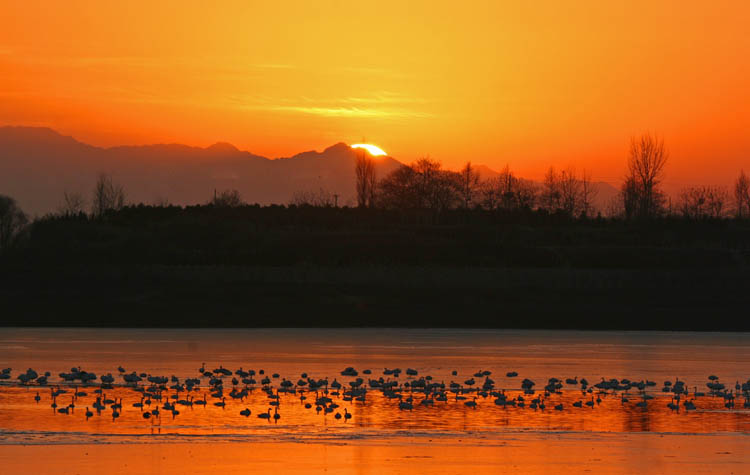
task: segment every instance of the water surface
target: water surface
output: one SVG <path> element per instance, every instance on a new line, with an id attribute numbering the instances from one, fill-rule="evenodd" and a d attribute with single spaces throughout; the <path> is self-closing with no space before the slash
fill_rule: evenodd
<path id="1" fill-rule="evenodd" d="M 0 329 L 0 366 L 13 368 L 13 376 L 29 367 L 39 372 L 51 371 L 50 385 L 58 388 L 58 373 L 77 367 L 100 375 L 111 373 L 122 383 L 117 368 L 183 379 L 200 376 L 198 370 L 205 361 L 206 368 L 251 369 L 281 376 L 271 380 L 276 389 L 284 378 L 296 382 L 302 374 L 345 384 L 355 378 L 339 374 L 347 366 L 355 367 L 364 378 L 396 379 L 402 384 L 430 374 L 433 382 L 460 383 L 465 391 L 448 394 L 448 400 L 427 406 L 419 403 L 426 397 L 403 386 L 398 398 L 387 398 L 378 390 L 369 390 L 364 401 L 345 401 L 342 393 L 330 397 L 340 406 L 328 416 L 303 405 L 314 400 L 317 394 L 300 390 L 279 394 L 278 420 L 258 419 L 257 414 L 276 409 L 269 395 L 254 384 L 242 400 L 228 397 L 232 377 L 225 378 L 225 407 L 213 405 L 221 399 L 211 397 L 204 377 L 200 390 L 188 392 L 167 391 L 164 400 L 137 409 L 142 394 L 120 385 L 104 391 L 104 396 L 122 403 L 116 421 L 108 408 L 87 419 L 84 412 L 94 403 L 96 385 L 71 390 L 56 397 L 57 409 L 73 403 L 68 415 L 51 408 L 51 389 L 5 383 L 0 389 L 0 434 L 4 443 L 117 443 L 155 441 L 310 441 L 385 440 L 402 436 L 428 440 L 459 437 L 484 443 L 503 440 L 517 432 L 541 434 L 586 433 L 734 434 L 743 437 L 750 433 L 750 415 L 739 393 L 732 408 L 725 407 L 726 398 L 708 395 L 707 377 L 714 374 L 731 389 L 750 378 L 750 343 L 749 334 L 699 333 L 377 329 L 251 329 L 247 330 L 137 329 Z M 624 402 L 622 391 L 583 393 L 578 386 L 564 385 L 562 392 L 545 397 L 546 409 L 530 409 L 528 401 L 544 393 L 522 395 L 521 380 L 529 377 L 541 389 L 550 377 L 587 379 L 592 384 L 605 378 L 655 381 L 657 386 L 648 387 L 648 408 L 637 406 L 643 395 L 631 388 Z M 497 406 L 492 396 L 483 397 L 464 383 L 478 371 L 491 371 L 496 391 L 505 391 L 509 398 L 526 397 L 526 407 Z M 697 407 L 694 411 L 668 409 L 674 394 L 661 392 L 664 381 L 684 380 L 691 393 L 704 392 L 706 396 L 692 397 Z M 178 406 L 178 416 L 162 410 L 160 416 L 144 420 L 142 412 L 159 407 L 173 394 L 180 399 L 207 400 L 206 406 Z M 384 368 L 417 369 L 417 377 L 383 375 Z M 398 403 L 412 397 L 413 410 L 400 410 Z M 594 406 L 573 407 L 573 403 L 596 400 Z M 343 414 L 345 408 L 352 419 L 335 419 L 335 412 Z M 84 390 L 88 395 L 74 399 L 72 392 Z M 249 418 L 239 414 L 246 408 L 252 412 Z M 516 371 L 519 377 L 506 377 L 508 371 Z M 464 404 L 476 400 L 476 409 Z M 563 403 L 563 411 L 552 409 Z M 370 368 L 371 376 L 360 373 Z"/>

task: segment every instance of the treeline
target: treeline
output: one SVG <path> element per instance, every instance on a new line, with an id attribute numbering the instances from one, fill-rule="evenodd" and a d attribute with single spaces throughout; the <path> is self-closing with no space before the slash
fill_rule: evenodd
<path id="1" fill-rule="evenodd" d="M 741 219 L 750 217 L 750 181 L 743 169 L 735 182 L 731 193 L 726 188 L 714 186 L 696 186 L 685 188 L 673 204 L 662 188 L 669 153 L 662 140 L 649 134 L 631 139 L 626 175 L 618 195 L 603 209 L 598 209 L 594 204 L 598 191 L 592 184 L 590 175 L 585 170 L 580 174 L 573 168 L 558 170 L 550 166 L 541 185 L 518 177 L 506 166 L 496 178 L 482 180 L 475 167 L 469 162 L 458 172 L 443 169 L 438 161 L 425 158 L 404 166 L 379 180 L 376 179 L 371 157 L 361 154 L 356 163 L 356 186 L 358 207 L 405 210 L 410 209 L 423 209 L 441 212 L 449 209 L 522 210 L 543 210 L 551 214 L 563 214 L 572 218 L 599 216 L 630 220 L 639 220 L 678 216 L 693 220 L 735 217 Z M 327 207 L 332 201 L 322 192 L 296 196 L 292 203 Z"/>
<path id="2" fill-rule="evenodd" d="M 715 186 L 696 186 L 685 188 L 677 197 L 671 198 L 663 191 L 664 171 L 669 155 L 663 140 L 648 134 L 631 139 L 625 176 L 619 192 L 603 209 L 595 205 L 597 192 L 587 172 L 578 173 L 572 168 L 557 170 L 551 166 L 540 184 L 517 176 L 506 166 L 497 177 L 483 180 L 470 161 L 458 172 L 444 169 L 438 161 L 424 158 L 403 166 L 384 177 L 376 177 L 373 158 L 363 152 L 356 157 L 354 187 L 358 209 L 377 210 L 417 223 L 450 223 L 458 219 L 476 224 L 505 223 L 568 223 L 572 220 L 590 221 L 594 219 L 627 223 L 682 219 L 689 221 L 744 220 L 750 218 L 750 178 L 741 170 L 731 189 Z M 47 220 L 57 217 L 70 217 L 100 220 L 128 207 L 126 190 L 110 176 L 103 174 L 98 177 L 89 198 L 79 193 L 65 193 L 57 211 L 40 219 Z M 0 195 L 0 253 L 30 232 L 30 220 L 11 197 Z M 299 191 L 292 196 L 289 204 L 269 207 L 278 210 L 286 207 L 299 208 L 338 208 L 340 196 L 320 188 L 316 191 Z M 248 207 L 238 190 L 217 190 L 205 204 L 213 209 Z M 168 201 L 153 206 L 174 208 Z M 369 213 L 364 219 L 374 219 L 375 214 Z"/>
<path id="3" fill-rule="evenodd" d="M 628 268 L 681 268 L 740 267 L 750 264 L 750 220 L 706 220 L 699 222 L 667 217 L 654 221 L 632 222 L 607 218 L 572 218 L 563 213 L 548 213 L 545 209 L 521 210 L 449 209 L 438 215 L 426 210 L 401 210 L 283 205 L 266 206 L 252 205 L 224 206 L 211 203 L 186 207 L 143 205 L 127 206 L 96 216 L 85 213 L 45 216 L 28 225 L 2 257 L 5 261 L 44 266 L 58 262 L 73 265 L 95 264 L 142 265 L 309 265 L 342 267 L 364 265 L 389 266 Z"/>
<path id="4" fill-rule="evenodd" d="M 746 330 L 750 327 L 744 316 L 750 303 L 750 219 L 687 219 L 666 213 L 652 219 L 576 215 L 560 207 L 506 205 L 501 201 L 519 198 L 508 194 L 492 207 L 464 205 L 468 200 L 437 210 L 423 206 L 381 206 L 383 180 L 371 182 L 367 206 L 338 208 L 334 195 L 312 194 L 319 204 L 307 204 L 308 194 L 297 204 L 262 206 L 245 204 L 238 191 L 217 191 L 203 204 L 191 206 L 128 204 L 125 190 L 107 176 L 100 176 L 89 198 L 66 194 L 59 210 L 30 222 L 11 199 L 0 200 L 5 217 L 0 264 L 0 299 L 4 325 L 169 326 L 469 326 L 479 327 Z M 437 204 L 445 197 L 429 195 Z"/>

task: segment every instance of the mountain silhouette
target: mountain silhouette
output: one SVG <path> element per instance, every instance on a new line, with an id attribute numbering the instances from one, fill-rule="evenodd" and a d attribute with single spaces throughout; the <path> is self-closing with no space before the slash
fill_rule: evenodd
<path id="1" fill-rule="evenodd" d="M 284 204 L 289 202 L 295 192 L 325 190 L 339 195 L 339 205 L 355 205 L 355 163 L 358 152 L 343 143 L 337 143 L 320 152 L 308 151 L 289 157 L 271 159 L 240 150 L 230 143 L 219 142 L 205 148 L 176 144 L 163 144 L 136 146 L 97 147 L 83 143 L 48 128 L 8 126 L 0 128 L 0 194 L 12 196 L 28 214 L 39 215 L 54 211 L 62 204 L 64 192 L 80 193 L 89 200 L 98 173 L 108 173 L 125 188 L 127 201 L 133 203 L 169 203 L 183 205 L 206 203 L 212 198 L 214 190 L 237 189 L 247 203 Z M 382 178 L 403 164 L 393 157 L 375 157 L 376 175 Z M 596 182 L 595 186 L 599 191 L 595 204 L 601 209 L 618 190 L 605 182 Z M 477 168 L 483 180 L 497 176 L 498 172 L 479 164 Z"/>
<path id="2" fill-rule="evenodd" d="M 357 152 L 344 143 L 338 143 L 321 152 L 309 151 L 286 158 L 271 159 L 240 150 L 228 143 L 217 143 L 205 148 L 174 144 L 164 144 L 137 146 L 95 147 L 62 135 L 48 128 L 20 127 L 0 127 L 0 193 L 15 197 L 24 210 L 32 214 L 42 214 L 53 211 L 61 205 L 64 192 L 78 192 L 88 199 L 98 174 L 108 173 L 125 188 L 127 202 L 190 204 L 205 203 L 212 198 L 214 190 L 237 189 L 246 202 L 263 204 L 288 203 L 295 191 L 317 191 L 322 189 L 339 194 L 339 204 L 355 204 L 355 164 Z M 391 157 L 376 157 L 376 175 L 383 177 L 402 164 Z"/>

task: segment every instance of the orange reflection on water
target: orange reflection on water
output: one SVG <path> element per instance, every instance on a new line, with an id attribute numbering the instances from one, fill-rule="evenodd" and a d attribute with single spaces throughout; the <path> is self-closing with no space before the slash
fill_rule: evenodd
<path id="1" fill-rule="evenodd" d="M 113 437 L 121 441 L 153 436 L 157 438 L 192 439 L 198 436 L 238 440 L 272 436 L 284 440 L 313 439 L 323 437 L 347 439 L 365 437 L 390 437 L 405 433 L 424 436 L 442 436 L 468 433 L 493 437 L 509 431 L 553 431 L 700 433 L 731 432 L 750 433 L 750 411 L 742 409 L 743 399 L 738 397 L 735 409 L 727 409 L 723 398 L 708 395 L 696 398 L 690 396 L 698 409 L 687 412 L 681 402 L 677 411 L 667 408 L 672 396 L 654 391 L 646 409 L 635 404 L 643 400 L 636 391 L 627 393 L 627 401 L 623 402 L 621 393 L 584 393 L 576 388 L 547 396 L 544 410 L 529 408 L 531 399 L 543 394 L 525 395 L 525 407 L 498 406 L 494 397 L 476 397 L 477 408 L 468 407 L 465 402 L 474 400 L 476 393 L 464 393 L 458 401 L 455 394 L 449 393 L 447 401 L 424 405 L 425 394 L 404 390 L 400 398 L 386 398 L 381 391 L 369 390 L 364 401 L 344 400 L 343 395 L 327 394 L 339 407 L 329 414 L 315 409 L 316 392 L 279 393 L 278 420 L 258 418 L 258 414 L 277 412 L 270 396 L 259 388 L 252 389 L 243 400 L 226 397 L 224 407 L 219 407 L 220 399 L 211 397 L 207 389 L 178 393 L 172 390 L 165 392 L 161 402 L 155 400 L 141 408 L 133 405 L 143 403 L 142 395 L 131 388 L 121 387 L 103 390 L 102 399 L 110 399 L 122 403 L 115 420 L 111 404 L 101 411 L 94 409 L 96 386 L 77 388 L 88 395 L 73 399 L 73 386 L 55 399 L 56 408 L 50 407 L 53 401 L 49 388 L 0 387 L 0 428 L 5 438 L 23 442 L 87 441 Z M 177 414 L 163 408 L 165 401 L 176 402 L 175 396 L 182 400 L 192 400 L 193 406 L 176 404 Z M 399 401 L 413 397 L 413 410 L 399 410 Z M 159 415 L 145 419 L 143 413 L 160 408 Z M 509 400 L 524 394 L 520 391 L 506 391 Z M 250 409 L 249 418 L 240 414 L 245 409 Z M 206 397 L 206 406 L 194 404 Z M 344 416 L 346 411 L 353 416 L 348 421 Z M 71 404 L 67 414 L 59 412 Z M 585 403 L 580 407 L 573 407 L 576 402 Z M 584 404 L 592 400 L 593 408 Z M 562 411 L 553 407 L 563 404 Z M 87 418 L 86 411 L 91 411 L 93 415 Z"/>

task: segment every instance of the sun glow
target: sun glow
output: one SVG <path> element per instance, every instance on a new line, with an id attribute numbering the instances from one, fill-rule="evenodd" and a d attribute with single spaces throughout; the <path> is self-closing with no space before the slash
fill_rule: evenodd
<path id="1" fill-rule="evenodd" d="M 370 144 L 355 144 L 350 147 L 354 149 L 361 148 L 367 150 L 370 155 L 375 156 L 383 156 L 388 155 L 382 149 L 374 145 Z"/>

